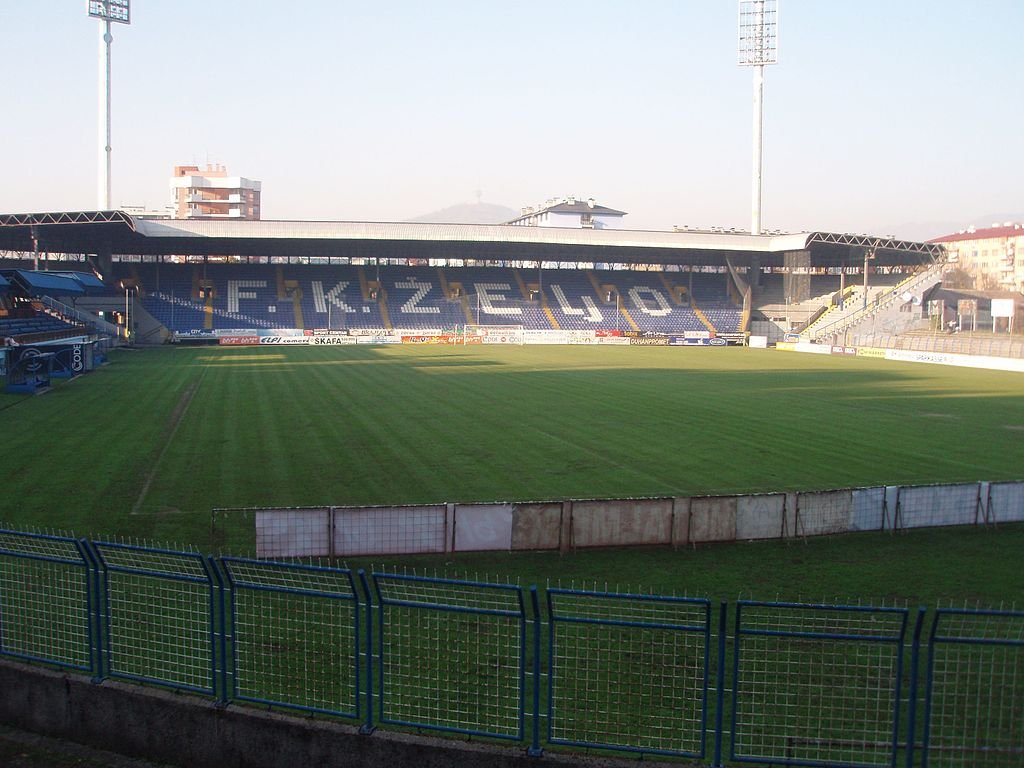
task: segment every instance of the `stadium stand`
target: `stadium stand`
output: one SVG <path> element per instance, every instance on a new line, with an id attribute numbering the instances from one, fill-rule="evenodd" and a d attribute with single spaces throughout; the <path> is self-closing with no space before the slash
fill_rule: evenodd
<path id="1" fill-rule="evenodd" d="M 505 267 L 444 267 L 377 265 L 265 265 L 120 263 L 117 278 L 139 288 L 138 298 L 149 313 L 171 331 L 184 334 L 199 330 L 255 328 L 457 328 L 467 324 L 516 324 L 528 329 L 613 330 L 671 333 L 706 330 L 729 333 L 740 331 L 741 307 L 729 297 L 725 274 L 576 270 L 540 270 Z"/>
<path id="2" fill-rule="evenodd" d="M 33 344 L 89 334 L 96 331 L 79 311 L 61 302 L 76 300 L 85 296 L 113 295 L 105 284 L 90 271 L 76 270 L 42 271 L 14 268 L 0 271 L 0 331 L 0 340 L 7 345 Z"/>

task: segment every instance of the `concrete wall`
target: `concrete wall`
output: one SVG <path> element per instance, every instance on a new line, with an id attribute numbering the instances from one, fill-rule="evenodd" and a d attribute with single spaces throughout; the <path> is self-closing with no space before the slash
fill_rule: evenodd
<path id="1" fill-rule="evenodd" d="M 572 545 L 578 547 L 601 547 L 666 544 L 671 542 L 673 505 L 672 499 L 577 501 L 572 504 Z"/>
<path id="2" fill-rule="evenodd" d="M 736 529 L 738 497 L 703 497 L 690 499 L 689 543 L 732 541 L 736 539 Z"/>
<path id="3" fill-rule="evenodd" d="M 995 523 L 1024 521 L 1024 483 L 991 483 L 987 497 L 987 512 L 989 517 L 988 522 Z"/>
<path id="4" fill-rule="evenodd" d="M 551 550 L 566 551 L 575 548 L 656 545 L 677 546 L 707 542 L 784 538 L 931 526 L 966 525 L 1024 521 L 1024 482 L 985 482 L 954 485 L 881 487 L 714 497 L 689 497 L 476 504 L 454 504 L 412 507 L 323 508 L 268 510 L 257 511 L 258 554 L 262 557 L 372 555 L 422 552 Z M 335 533 L 328 548 L 325 534 L 333 516 Z"/>
<path id="5" fill-rule="evenodd" d="M 563 502 L 550 503 L 516 504 L 513 510 L 513 522 L 511 546 L 513 550 L 562 550 L 562 532 Z"/>
<path id="6" fill-rule="evenodd" d="M 236 706 L 216 708 L 210 700 L 108 681 L 97 685 L 84 678 L 0 660 L 0 721 L 13 727 L 130 756 L 191 768 L 278 768 L 282 766 L 331 766 L 359 768 L 393 768 L 397 766 L 483 768 L 535 768 L 540 763 L 519 747 L 505 747 L 379 731 L 369 736 L 359 734 L 355 727 L 309 718 L 299 718 Z M 636 762 L 545 753 L 543 765 L 625 768 Z"/>

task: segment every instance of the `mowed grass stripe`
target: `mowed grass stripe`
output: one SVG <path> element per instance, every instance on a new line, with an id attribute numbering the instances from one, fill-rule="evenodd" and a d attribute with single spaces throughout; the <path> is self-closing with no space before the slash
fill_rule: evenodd
<path id="1" fill-rule="evenodd" d="M 58 525 L 92 533 L 109 530 L 177 540 L 204 541 L 212 507 L 422 503 L 721 493 L 1020 478 L 1023 452 L 1024 388 L 1018 374 L 743 349 L 361 346 L 332 348 L 162 349 L 118 353 L 113 365 L 0 412 L 11 446 L 8 492 L 0 503 L 0 519 L 32 525 Z M 204 379 L 169 443 L 175 406 L 201 375 Z M 125 520 L 162 451 L 138 520 Z"/>

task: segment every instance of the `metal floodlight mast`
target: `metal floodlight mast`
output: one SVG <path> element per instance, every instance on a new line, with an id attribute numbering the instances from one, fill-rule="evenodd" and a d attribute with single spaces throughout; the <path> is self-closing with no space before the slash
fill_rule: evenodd
<path id="1" fill-rule="evenodd" d="M 739 0 L 738 64 L 754 67 L 753 154 L 751 234 L 761 234 L 761 195 L 763 112 L 763 69 L 765 65 L 777 63 L 778 43 L 778 0 Z"/>
<path id="2" fill-rule="evenodd" d="M 110 211 L 111 205 L 111 45 L 112 41 L 111 22 L 130 24 L 130 0 L 87 0 L 88 15 L 101 21 L 99 68 L 100 91 L 99 120 L 100 150 L 99 156 L 98 209 Z"/>

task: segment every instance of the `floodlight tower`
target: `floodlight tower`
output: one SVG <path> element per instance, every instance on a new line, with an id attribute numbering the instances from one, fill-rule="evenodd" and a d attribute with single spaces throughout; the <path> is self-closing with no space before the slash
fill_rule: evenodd
<path id="1" fill-rule="evenodd" d="M 111 205 L 111 47 L 112 40 L 111 21 L 130 25 L 130 0 L 87 0 L 88 15 L 102 21 L 101 27 L 99 65 L 100 96 L 99 111 L 99 128 L 100 142 L 98 196 L 98 209 L 110 211 Z"/>
<path id="2" fill-rule="evenodd" d="M 740 66 L 750 66 L 754 68 L 753 89 L 753 153 L 751 234 L 761 234 L 762 144 L 763 122 L 763 101 L 764 65 L 777 63 L 778 37 L 777 31 L 778 17 L 778 0 L 739 0 L 738 62 Z"/>

